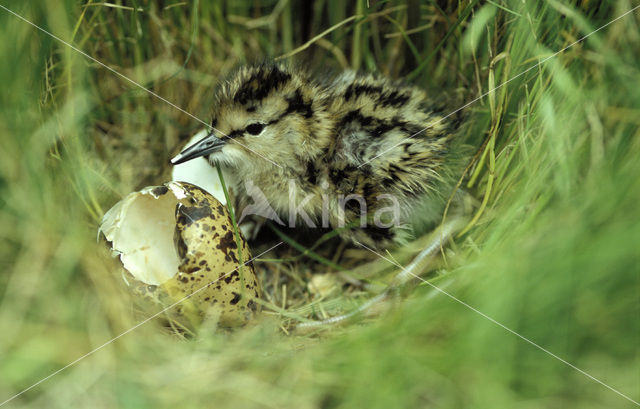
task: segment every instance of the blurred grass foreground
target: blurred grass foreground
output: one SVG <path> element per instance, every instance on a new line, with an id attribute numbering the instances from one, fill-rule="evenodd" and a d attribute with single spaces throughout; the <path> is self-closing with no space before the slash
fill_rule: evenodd
<path id="1" fill-rule="evenodd" d="M 287 334 L 287 325 L 312 299 L 272 294 L 275 308 L 251 326 L 230 333 L 206 327 L 195 337 L 179 337 L 155 320 L 139 327 L 8 402 L 2 408 L 164 408 L 185 407 L 356 408 L 424 407 L 435 408 L 628 408 L 640 400 L 640 10 L 633 11 L 575 44 L 578 40 L 638 6 L 636 1 L 547 0 L 543 1 L 299 1 L 51 1 L 25 2 L 2 0 L 0 11 L 0 139 L 0 403 L 8 399 L 141 322 L 122 290 L 103 245 L 95 240 L 97 222 L 110 206 L 132 190 L 169 180 L 168 160 L 202 125 L 7 11 L 14 12 L 205 121 L 218 78 L 242 62 L 282 56 L 316 70 L 352 68 L 404 79 L 437 94 L 461 95 L 465 102 L 484 96 L 467 108 L 473 124 L 463 138 L 477 152 L 460 184 L 480 202 L 471 229 L 449 246 L 449 259 L 430 277 L 467 306 L 422 284 L 391 311 L 374 319 L 308 335 Z M 368 298 L 351 292 L 332 296 L 342 312 Z M 556 355 L 541 350 L 496 322 Z M 301 295 L 308 276 L 297 285 Z"/>

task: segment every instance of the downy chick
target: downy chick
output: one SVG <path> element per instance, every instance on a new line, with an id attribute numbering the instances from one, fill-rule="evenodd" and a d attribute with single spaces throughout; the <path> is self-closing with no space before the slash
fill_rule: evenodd
<path id="1" fill-rule="evenodd" d="M 445 165 L 451 144 L 461 122 L 461 115 L 444 118 L 439 108 L 418 88 L 371 75 L 360 75 L 347 71 L 331 79 L 316 79 L 305 71 L 274 63 L 242 66 L 219 86 L 213 111 L 210 134 L 172 159 L 173 165 L 204 155 L 212 166 L 218 164 L 234 177 L 233 185 L 252 187 L 239 192 L 238 202 L 241 208 L 256 201 L 255 188 L 280 218 L 288 223 L 312 228 L 320 226 L 338 229 L 344 239 L 380 248 L 407 237 L 420 225 L 435 221 L 449 192 Z"/>

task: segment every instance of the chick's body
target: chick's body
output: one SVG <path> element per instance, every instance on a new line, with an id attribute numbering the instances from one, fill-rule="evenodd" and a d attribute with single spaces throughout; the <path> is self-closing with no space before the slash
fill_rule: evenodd
<path id="1" fill-rule="evenodd" d="M 197 147 L 188 149 L 174 159 L 174 164 L 205 154 L 212 165 L 219 163 L 234 175 L 236 186 L 249 181 L 263 193 L 269 204 L 283 221 L 310 226 L 339 227 L 356 224 L 352 228 L 342 229 L 341 237 L 379 247 L 397 239 L 406 226 L 417 218 L 423 218 L 424 203 L 438 201 L 434 187 L 442 180 L 443 166 L 451 140 L 459 124 L 459 117 L 444 119 L 422 90 L 372 75 L 360 75 L 347 71 L 332 79 L 315 79 L 305 72 L 274 63 L 242 67 L 220 86 L 213 114 L 212 127 L 216 130 Z M 240 193 L 239 202 L 244 206 L 251 203 L 251 197 Z"/>

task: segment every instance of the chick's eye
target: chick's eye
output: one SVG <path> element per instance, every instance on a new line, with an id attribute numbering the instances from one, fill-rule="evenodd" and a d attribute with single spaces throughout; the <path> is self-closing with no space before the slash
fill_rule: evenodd
<path id="1" fill-rule="evenodd" d="M 249 134 L 256 135 L 260 134 L 263 130 L 265 126 L 264 124 L 258 123 L 254 123 L 249 125 L 246 127 L 246 130 Z"/>

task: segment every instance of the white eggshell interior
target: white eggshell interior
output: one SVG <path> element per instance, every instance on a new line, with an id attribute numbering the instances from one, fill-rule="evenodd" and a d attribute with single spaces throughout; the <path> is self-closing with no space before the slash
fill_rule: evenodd
<path id="1" fill-rule="evenodd" d="M 224 193 L 216 168 L 211 166 L 204 157 L 199 157 L 173 167 L 172 174 L 172 180 L 187 182 L 195 185 L 203 189 L 215 197 L 221 204 L 226 204 Z M 207 130 L 203 129 L 195 135 L 183 148 L 187 148 L 207 135 Z"/>
<path id="2" fill-rule="evenodd" d="M 111 243 L 114 251 L 119 255 L 125 269 L 131 273 L 135 279 L 150 285 L 160 285 L 177 274 L 180 261 L 173 239 L 176 224 L 175 219 L 175 207 L 178 202 L 173 188 L 166 193 L 156 198 L 151 189 L 146 189 L 140 192 L 132 193 L 112 208 L 104 217 L 100 229 Z"/>

